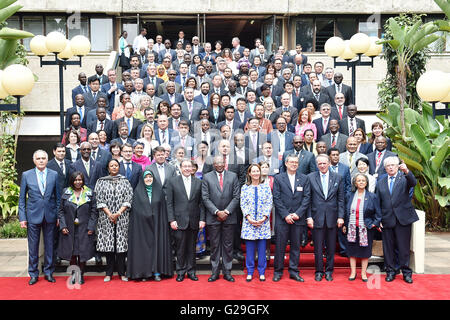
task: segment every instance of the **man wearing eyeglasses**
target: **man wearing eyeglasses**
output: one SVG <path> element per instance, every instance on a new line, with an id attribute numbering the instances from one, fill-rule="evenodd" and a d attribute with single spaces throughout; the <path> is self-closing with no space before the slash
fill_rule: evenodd
<path id="1" fill-rule="evenodd" d="M 91 155 L 92 147 L 89 142 L 83 142 L 80 147 L 81 157 L 80 159 L 70 165 L 69 170 L 69 177 L 73 172 L 78 171 L 82 172 L 85 178 L 85 185 L 94 190 L 97 181 L 102 175 L 102 171 L 101 164 L 92 159 Z"/>

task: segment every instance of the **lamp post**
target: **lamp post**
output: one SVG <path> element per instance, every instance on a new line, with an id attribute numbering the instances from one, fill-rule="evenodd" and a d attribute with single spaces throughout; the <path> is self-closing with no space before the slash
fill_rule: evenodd
<path id="1" fill-rule="evenodd" d="M 416 84 L 416 90 L 421 99 L 428 102 L 432 103 L 433 114 L 433 118 L 439 115 L 443 115 L 448 118 L 450 111 L 448 107 L 450 102 L 450 74 L 440 71 L 436 70 L 432 70 L 426 72 L 420 76 Z M 439 101 L 445 105 L 445 109 L 436 109 L 436 105 Z"/>
<path id="2" fill-rule="evenodd" d="M 30 93 L 34 85 L 34 76 L 31 70 L 23 65 L 18 64 L 14 64 L 9 66 L 2 71 L 0 69 L 0 99 L 4 99 L 8 96 L 14 96 L 17 100 L 16 104 L 0 104 L 0 111 L 17 111 L 17 113 L 20 113 L 20 98 Z"/>
<path id="3" fill-rule="evenodd" d="M 375 44 L 378 38 L 374 37 L 369 37 L 363 33 L 358 33 L 353 35 L 350 40 L 344 40 L 338 37 L 332 37 L 327 40 L 325 44 L 325 51 L 327 55 L 333 58 L 334 64 L 334 69 L 338 66 L 344 66 L 348 69 L 352 68 L 352 89 L 353 101 L 355 104 L 356 96 L 356 66 L 369 66 L 373 68 L 373 59 L 380 54 L 382 50 L 382 45 Z M 363 54 L 371 58 L 371 61 L 362 61 L 362 56 Z M 344 62 L 335 60 L 339 57 L 347 61 Z M 358 60 L 352 60 L 357 56 L 358 56 Z"/>
<path id="4" fill-rule="evenodd" d="M 46 37 L 41 35 L 35 36 L 30 42 L 30 50 L 40 58 L 40 66 L 47 65 L 59 65 L 59 84 L 60 106 L 60 131 L 62 136 L 64 132 L 64 99 L 63 76 L 63 69 L 66 69 L 67 65 L 75 65 L 82 66 L 82 57 L 86 55 L 90 52 L 91 45 L 89 39 L 80 35 L 73 37 L 69 42 L 62 33 L 54 31 L 48 34 Z M 53 61 L 44 61 L 43 57 L 49 53 L 53 53 L 55 58 Z M 80 60 L 74 61 L 67 61 L 74 56 L 78 56 Z"/>

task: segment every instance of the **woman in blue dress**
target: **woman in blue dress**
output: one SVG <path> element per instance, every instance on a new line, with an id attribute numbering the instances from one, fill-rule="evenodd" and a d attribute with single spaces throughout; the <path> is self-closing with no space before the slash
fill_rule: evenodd
<path id="1" fill-rule="evenodd" d="M 247 282 L 252 280 L 255 267 L 255 250 L 258 254 L 258 263 L 257 267 L 260 281 L 265 281 L 265 270 L 267 266 L 266 253 L 265 255 L 267 239 L 271 238 L 270 220 L 269 222 L 273 199 L 270 186 L 262 181 L 261 168 L 258 164 L 253 164 L 248 167 L 246 183 L 241 187 L 241 206 L 243 217 L 241 236 L 246 242 L 246 254 Z"/>

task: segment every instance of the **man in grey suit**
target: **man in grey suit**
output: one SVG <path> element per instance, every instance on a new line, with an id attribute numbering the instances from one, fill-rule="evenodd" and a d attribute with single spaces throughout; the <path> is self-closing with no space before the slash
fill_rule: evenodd
<path id="1" fill-rule="evenodd" d="M 212 274 L 207 282 L 214 282 L 219 278 L 220 268 L 219 270 L 220 258 L 222 258 L 222 270 L 224 275 L 224 279 L 231 282 L 235 281 L 231 275 L 233 247 L 233 235 L 234 227 L 237 222 L 237 211 L 239 206 L 240 192 L 240 186 L 238 178 L 236 174 L 225 170 L 225 163 L 222 156 L 216 156 L 213 162 L 214 170 L 203 176 L 202 187 L 202 193 L 203 203 L 206 209 L 206 223 L 208 226 L 211 248 L 211 254 Z"/>
<path id="2" fill-rule="evenodd" d="M 166 155 L 165 150 L 162 146 L 158 146 L 153 150 L 154 152 L 155 163 L 152 164 L 146 167 L 144 171 L 148 170 L 151 171 L 156 180 L 163 186 L 163 191 L 165 192 L 167 187 L 168 181 L 171 178 L 176 176 L 176 168 L 166 162 Z"/>
<path id="3" fill-rule="evenodd" d="M 105 93 L 100 91 L 100 82 L 98 78 L 90 78 L 89 83 L 90 91 L 83 93 L 83 96 L 85 100 L 84 106 L 88 109 L 95 109 L 97 105 L 97 101 L 99 97 L 104 97 L 108 102 L 108 98 Z"/>
<path id="4" fill-rule="evenodd" d="M 386 173 L 385 168 L 383 164 L 384 160 L 388 157 L 394 157 L 398 155 L 388 150 L 387 149 L 387 140 L 385 136 L 380 136 L 375 139 L 375 143 L 376 149 L 374 152 L 367 154 L 369 162 L 369 174 L 374 175 L 376 178 Z"/>
<path id="5" fill-rule="evenodd" d="M 183 282 L 186 272 L 190 280 L 198 281 L 196 274 L 196 258 L 195 256 L 198 231 L 205 227 L 205 213 L 201 198 L 202 182 L 198 179 L 191 176 L 192 168 L 192 161 L 185 159 L 180 163 L 181 175 L 175 177 L 169 180 L 166 191 L 167 201 L 168 220 L 172 229 L 176 244 L 176 254 L 177 258 L 176 265 L 177 276 L 176 281 Z"/>
<path id="6" fill-rule="evenodd" d="M 332 147 L 338 148 L 340 153 L 344 153 L 346 150 L 346 144 L 348 136 L 345 135 L 341 133 L 339 133 L 339 125 L 338 120 L 333 119 L 329 121 L 329 127 L 330 133 L 326 134 L 327 135 L 322 135 L 321 140 L 325 142 L 327 147 L 327 150 L 331 148 Z"/>
<path id="7" fill-rule="evenodd" d="M 317 171 L 317 168 L 315 162 L 315 158 L 313 153 L 303 149 L 304 142 L 303 138 L 299 135 L 293 137 L 292 141 L 293 149 L 285 151 L 283 155 L 282 161 L 283 165 L 282 171 L 285 172 L 286 170 L 285 164 L 287 156 L 290 154 L 294 154 L 299 157 L 299 162 L 297 172 L 307 175 L 312 172 Z"/>
<path id="8" fill-rule="evenodd" d="M 169 69 L 167 72 L 168 77 L 168 81 L 165 82 L 159 85 L 157 89 L 157 96 L 159 97 L 162 95 L 167 93 L 167 88 L 166 88 L 169 81 L 170 81 L 176 84 L 175 85 L 175 93 L 181 93 L 182 91 L 182 86 L 178 83 L 176 83 L 175 82 L 175 77 L 176 79 L 177 74 L 176 70 L 172 69 Z"/>
<path id="9" fill-rule="evenodd" d="M 339 162 L 348 166 L 352 177 L 358 172 L 358 169 L 356 165 L 356 161 L 361 158 L 363 158 L 367 159 L 366 155 L 359 152 L 357 150 L 358 143 L 356 138 L 354 137 L 348 137 L 346 147 L 347 151 L 339 155 Z"/>
<path id="10" fill-rule="evenodd" d="M 340 128 L 340 132 L 348 136 L 352 136 L 355 131 L 357 128 L 361 128 L 364 132 L 365 134 L 366 130 L 365 125 L 365 121 L 356 117 L 357 111 L 357 106 L 355 105 L 349 105 L 347 108 L 347 116 L 343 118 L 343 119 L 339 121 Z"/>
<path id="11" fill-rule="evenodd" d="M 202 108 L 202 104 L 198 102 L 194 101 L 194 89 L 189 87 L 186 87 L 184 93 L 184 100 L 180 105 L 182 109 L 182 118 L 188 119 L 190 121 L 198 121 L 199 119 L 199 115 Z"/>

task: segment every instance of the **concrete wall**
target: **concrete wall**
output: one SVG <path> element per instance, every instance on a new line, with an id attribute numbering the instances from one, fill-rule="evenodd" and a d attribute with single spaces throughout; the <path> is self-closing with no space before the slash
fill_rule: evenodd
<path id="1" fill-rule="evenodd" d="M 348 0 L 344 1 L 326 0 L 317 1 L 305 0 L 281 0 L 275 1 L 267 0 L 250 1 L 232 0 L 228 1 L 218 0 L 190 0 L 188 6 L 184 0 L 161 1 L 157 0 L 143 0 L 137 1 L 119 0 L 97 1 L 73 0 L 69 3 L 59 0 L 18 0 L 24 7 L 22 12 L 67 12 L 68 9 L 83 12 L 124 13 L 186 13 L 190 14 L 205 13 L 223 13 L 242 14 L 246 13 L 259 14 L 284 14 L 315 13 L 363 13 L 370 14 L 380 12 L 384 13 L 417 12 L 440 13 L 441 11 L 433 0 L 377 0 L 373 1 L 361 0 Z"/>

